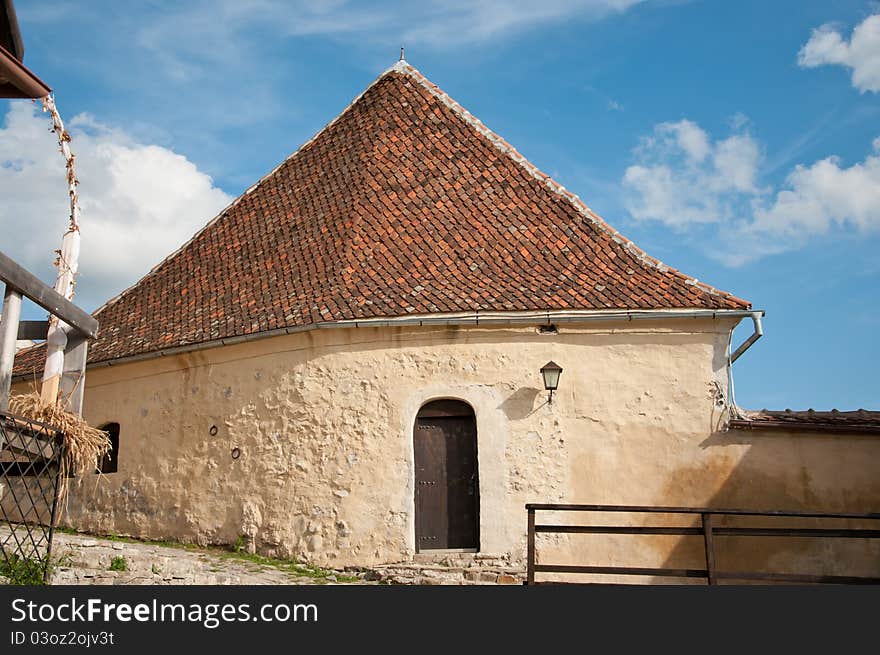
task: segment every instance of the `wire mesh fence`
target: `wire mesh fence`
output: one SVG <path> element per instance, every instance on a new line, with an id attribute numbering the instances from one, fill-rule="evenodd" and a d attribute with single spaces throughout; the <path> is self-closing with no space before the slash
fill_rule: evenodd
<path id="1" fill-rule="evenodd" d="M 37 574 L 44 583 L 48 581 L 54 526 L 57 516 L 64 442 L 62 434 L 55 427 L 0 411 L 0 575 L 13 579 L 17 576 Z"/>

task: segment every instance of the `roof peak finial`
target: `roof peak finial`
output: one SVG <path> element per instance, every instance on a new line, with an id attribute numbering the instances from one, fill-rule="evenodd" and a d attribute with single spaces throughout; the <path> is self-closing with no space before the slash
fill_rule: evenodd
<path id="1" fill-rule="evenodd" d="M 404 58 L 405 46 L 401 46 L 400 50 L 400 54 L 399 61 L 404 61 Z"/>

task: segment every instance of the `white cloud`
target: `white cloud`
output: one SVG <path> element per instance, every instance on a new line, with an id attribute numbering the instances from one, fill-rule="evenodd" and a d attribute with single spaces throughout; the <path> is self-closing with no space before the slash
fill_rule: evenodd
<path id="1" fill-rule="evenodd" d="M 744 114 L 740 112 L 736 112 L 735 114 L 731 116 L 728 122 L 730 126 L 733 130 L 738 130 L 742 129 L 747 126 L 749 122 L 749 118 Z"/>
<path id="2" fill-rule="evenodd" d="M 674 227 L 681 227 L 693 223 L 712 223 L 732 219 L 738 211 L 743 195 L 757 192 L 756 177 L 762 154 L 758 144 L 748 133 L 736 133 L 721 141 L 712 142 L 706 132 L 695 123 L 686 119 L 675 123 L 662 123 L 656 126 L 652 136 L 643 138 L 636 152 L 640 162 L 626 169 L 623 181 L 626 192 L 625 206 L 636 219 L 658 220 Z"/>
<path id="3" fill-rule="evenodd" d="M 214 186 L 211 179 L 184 157 L 165 148 L 136 142 L 122 131 L 99 124 L 87 115 L 79 115 L 68 121 L 80 184 L 82 248 L 76 301 L 91 310 L 138 279 L 180 245 L 232 200 L 230 196 Z M 47 117 L 26 102 L 12 103 L 0 132 L 0 214 L 1 249 L 50 284 L 54 281 L 53 251 L 59 247 L 69 212 L 63 164 Z"/>
<path id="4" fill-rule="evenodd" d="M 689 120 L 682 120 L 677 123 L 663 123 L 658 126 L 656 132 L 661 136 L 670 136 L 678 147 L 682 149 L 693 162 L 702 162 L 709 153 L 710 149 L 707 134 L 698 126 Z"/>
<path id="5" fill-rule="evenodd" d="M 626 206 L 635 219 L 659 221 L 680 231 L 687 226 L 702 225 L 701 237 L 712 237 L 713 256 L 735 265 L 766 255 L 798 248 L 811 239 L 841 230 L 864 234 L 880 232 L 880 136 L 872 142 L 873 151 L 862 161 L 847 167 L 838 157 L 829 157 L 808 165 L 798 165 L 788 175 L 779 189 L 758 185 L 762 147 L 752 136 L 746 133 L 737 133 L 715 142 L 695 123 L 685 120 L 677 123 L 661 123 L 635 150 L 638 162 L 627 169 L 623 178 Z M 720 253 L 717 243 L 730 244 Z"/>
<path id="6" fill-rule="evenodd" d="M 603 18 L 610 14 L 624 11 L 643 0 L 545 0 L 538 2 L 531 0 L 484 0 L 477 2 L 470 0 L 437 0 L 428 3 L 429 11 L 427 15 L 412 14 L 404 10 L 395 12 L 402 24 L 412 26 L 403 30 L 403 37 L 415 42 L 423 42 L 435 47 L 447 47 L 462 44 L 484 42 L 536 27 L 569 19 L 595 20 Z"/>
<path id="7" fill-rule="evenodd" d="M 502 38 L 517 32 L 568 19 L 598 20 L 610 14 L 624 11 L 644 0 L 545 0 L 539 3 L 532 0 L 432 0 L 422 3 L 400 2 L 384 2 L 377 5 L 359 4 L 338 0 L 323 3 L 303 2 L 292 14 L 289 1 L 267 1 L 262 3 L 264 12 L 268 10 L 287 32 L 292 35 L 349 33 L 380 40 L 396 33 L 410 40 L 441 48 Z"/>
<path id="8" fill-rule="evenodd" d="M 88 12 L 104 26 L 100 38 L 124 38 L 125 45 L 143 48 L 161 65 L 161 72 L 173 82 L 183 83 L 221 72 L 225 83 L 253 73 L 254 54 L 265 50 L 267 43 L 278 42 L 285 38 L 323 37 L 358 45 L 406 46 L 416 49 L 449 50 L 463 46 L 495 42 L 513 35 L 566 21 L 594 21 L 625 11 L 645 0 L 426 0 L 419 2 L 401 0 L 365 2 L 361 0 L 194 0 L 190 2 L 156 2 L 140 8 L 136 15 L 109 10 L 115 3 L 68 4 L 63 11 L 44 11 L 28 8 L 21 13 L 24 19 L 35 22 L 69 22 L 76 13 Z"/>
<path id="9" fill-rule="evenodd" d="M 810 39 L 799 51 L 798 62 L 801 67 L 810 68 L 826 65 L 841 65 L 852 69 L 852 84 L 863 93 L 867 91 L 880 92 L 880 13 L 867 18 L 854 28 L 850 41 L 846 40 L 832 25 L 827 24 L 813 30 Z"/>
<path id="10" fill-rule="evenodd" d="M 753 192 L 757 191 L 755 179 L 762 156 L 758 143 L 748 134 L 738 134 L 718 142 L 715 146 L 713 154 L 713 164 L 716 174 L 713 180 L 713 188 L 723 191 L 732 190 L 743 192 Z"/>
<path id="11" fill-rule="evenodd" d="M 303 80 L 329 65 L 345 72 L 351 65 L 375 73 L 395 62 L 399 46 L 405 45 L 408 58 L 417 66 L 433 52 L 464 54 L 496 45 L 522 34 L 561 25 L 582 25 L 619 14 L 643 0 L 424 0 L 417 2 L 394 0 L 153 0 L 118 9 L 123 4 L 112 0 L 55 0 L 51 3 L 22 2 L 18 13 L 25 31 L 34 35 L 29 51 L 41 50 L 44 61 L 42 75 L 52 78 L 54 69 L 67 79 L 83 79 L 103 106 L 89 108 L 103 120 L 126 125 L 126 131 L 149 143 L 185 148 L 201 167 L 224 181 L 244 186 L 263 171 L 266 164 L 258 154 L 275 145 L 264 128 L 271 125 L 305 139 L 324 123 L 314 116 L 315 100 Z M 295 57 L 300 42 L 308 42 L 307 50 L 330 53 L 322 58 Z M 219 164 L 233 157 L 245 160 L 233 173 Z M 240 152 L 242 139 L 254 144 L 254 152 Z M 274 151 L 273 159 L 287 153 Z"/>
<path id="12" fill-rule="evenodd" d="M 800 243 L 809 236 L 824 235 L 835 227 L 849 227 L 860 233 L 880 231 L 880 139 L 874 139 L 874 152 L 866 157 L 864 161 L 845 168 L 838 157 L 827 157 L 808 166 L 799 165 L 786 177 L 785 188 L 777 192 L 771 205 L 756 209 L 754 220 L 747 228 L 750 233 L 771 234 Z"/>

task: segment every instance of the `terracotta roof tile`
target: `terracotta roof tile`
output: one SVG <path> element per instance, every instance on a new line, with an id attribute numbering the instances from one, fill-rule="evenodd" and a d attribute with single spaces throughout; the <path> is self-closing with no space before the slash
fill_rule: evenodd
<path id="1" fill-rule="evenodd" d="M 748 309 L 747 302 L 693 280 L 645 254 L 596 215 L 575 196 L 550 179 L 404 61 L 382 75 L 338 117 L 131 288 L 97 310 L 101 333 L 89 350 L 92 363 L 183 345 L 282 328 L 303 327 L 319 322 L 441 312 L 570 309 L 662 309 L 675 308 Z M 21 375 L 35 355 L 23 354 L 15 372 Z"/>
<path id="2" fill-rule="evenodd" d="M 861 432 L 870 433 L 880 433 L 880 411 L 870 411 L 862 409 L 854 411 L 815 411 L 811 409 L 805 411 L 779 410 L 770 410 L 745 411 L 741 418 L 731 420 L 729 426 L 736 429 L 766 429 L 822 431 L 845 433 Z"/>

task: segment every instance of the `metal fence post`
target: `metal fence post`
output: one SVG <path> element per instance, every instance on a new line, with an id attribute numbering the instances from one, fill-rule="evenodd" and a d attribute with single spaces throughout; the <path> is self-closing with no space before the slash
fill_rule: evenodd
<path id="1" fill-rule="evenodd" d="M 703 530 L 708 584 L 717 585 L 713 534 L 712 529 L 712 515 L 708 513 L 701 513 Z"/>
<path id="2" fill-rule="evenodd" d="M 527 575 L 526 584 L 530 585 L 534 584 L 535 572 L 535 509 L 527 506 L 528 517 L 527 546 Z"/>
<path id="3" fill-rule="evenodd" d="M 54 474 L 54 485 L 52 505 L 51 509 L 43 574 L 43 580 L 45 584 L 49 584 L 52 570 L 52 562 L 51 562 L 54 531 L 58 518 L 58 503 L 62 484 L 67 484 L 68 482 L 62 479 L 66 445 L 62 436 L 58 436 L 55 440 L 58 451 L 55 458 L 57 462 L 57 468 Z"/>

